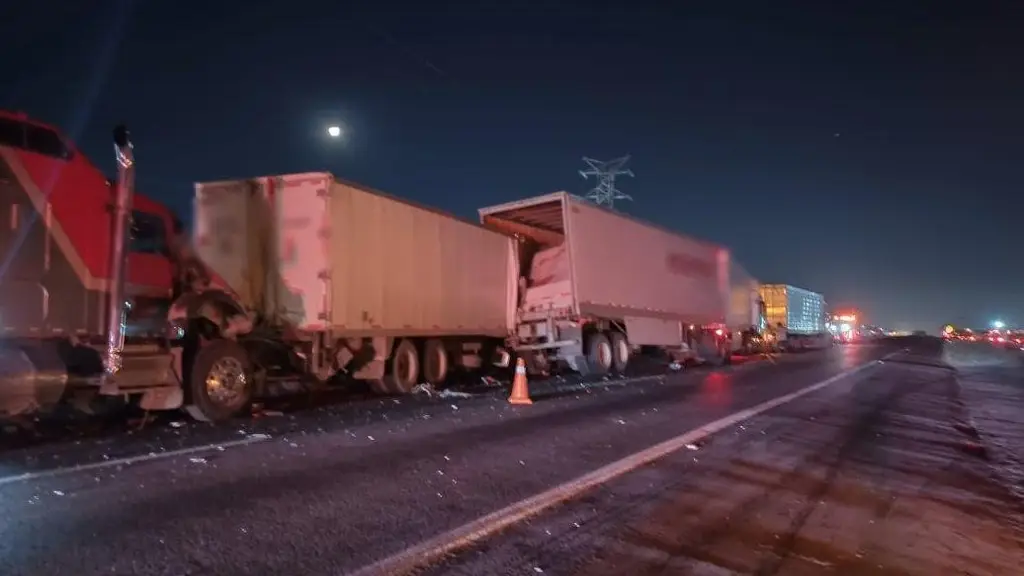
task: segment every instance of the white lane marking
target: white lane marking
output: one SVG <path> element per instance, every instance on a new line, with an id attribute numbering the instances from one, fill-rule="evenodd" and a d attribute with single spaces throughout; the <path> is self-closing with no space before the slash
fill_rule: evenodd
<path id="1" fill-rule="evenodd" d="M 679 450 L 708 436 L 738 424 L 752 417 L 826 387 L 869 367 L 881 365 L 882 361 L 876 360 L 840 373 L 823 381 L 730 415 L 638 452 L 563 484 L 520 501 L 359 569 L 351 574 L 355 576 L 388 575 L 397 576 L 410 573 L 441 560 L 445 556 L 471 545 L 560 503 L 567 501 L 592 488 L 616 478 Z"/>
<path id="2" fill-rule="evenodd" d="M 267 435 L 252 435 L 242 439 L 228 442 L 210 444 L 161 452 L 154 452 L 136 456 L 107 460 L 63 468 L 31 472 L 0 477 L 0 486 L 23 482 L 54 478 L 81 472 L 92 471 L 120 466 L 127 466 L 145 462 L 173 458 L 193 454 L 243 446 L 265 441 L 273 438 Z"/>

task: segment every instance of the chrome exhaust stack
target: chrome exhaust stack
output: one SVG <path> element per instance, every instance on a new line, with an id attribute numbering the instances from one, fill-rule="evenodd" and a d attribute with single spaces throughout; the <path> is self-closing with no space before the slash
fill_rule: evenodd
<path id="1" fill-rule="evenodd" d="M 104 361 L 104 385 L 113 385 L 113 378 L 121 371 L 128 309 L 129 305 L 125 297 L 125 280 L 127 269 L 127 246 L 134 189 L 135 169 L 133 148 L 127 128 L 123 125 L 118 125 L 113 132 L 115 155 L 118 166 L 118 175 L 114 197 L 111 232 L 109 294 L 107 316 L 107 346 Z"/>

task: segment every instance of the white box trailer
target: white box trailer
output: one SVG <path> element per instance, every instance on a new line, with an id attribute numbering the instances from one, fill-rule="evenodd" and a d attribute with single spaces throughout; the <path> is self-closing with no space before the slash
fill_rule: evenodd
<path id="1" fill-rule="evenodd" d="M 357 378 L 376 380 L 399 369 L 394 362 L 404 362 L 401 373 L 391 379 L 390 391 L 416 386 L 421 375 L 433 384 L 444 381 L 450 365 L 479 368 L 483 353 L 502 345 L 514 328 L 517 271 L 514 240 L 477 224 L 321 173 L 305 173 L 196 184 L 194 242 L 198 255 L 247 308 L 304 339 L 319 338 L 341 366 L 358 359 L 366 344 L 374 348 L 373 358 L 354 372 Z"/>
<path id="2" fill-rule="evenodd" d="M 761 296 L 765 303 L 766 317 L 770 326 L 776 333 L 780 347 L 793 350 L 828 347 L 832 345 L 832 336 L 826 331 L 826 303 L 823 296 L 819 293 L 786 284 L 763 284 L 760 289 Z"/>
<path id="3" fill-rule="evenodd" d="M 684 351 L 708 344 L 705 331 L 723 333 L 728 297 L 728 251 L 718 245 L 697 240 L 595 205 L 562 191 L 546 195 L 479 210 L 483 225 L 519 237 L 520 288 L 517 349 L 527 354 L 533 371 L 545 370 L 552 361 L 563 361 L 576 371 L 601 373 L 624 370 L 632 350 L 642 345 Z M 722 355 L 721 343 L 711 342 L 712 355 Z"/>

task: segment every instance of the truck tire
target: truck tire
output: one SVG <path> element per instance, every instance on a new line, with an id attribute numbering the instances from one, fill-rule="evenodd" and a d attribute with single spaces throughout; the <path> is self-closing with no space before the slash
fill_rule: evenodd
<path id="1" fill-rule="evenodd" d="M 423 366 L 422 370 L 424 379 L 432 385 L 437 386 L 443 385 L 447 379 L 449 371 L 449 359 L 447 351 L 442 341 L 438 339 L 428 339 L 424 345 L 423 360 Z"/>
<path id="2" fill-rule="evenodd" d="M 610 370 L 613 364 L 613 353 L 611 344 L 607 336 L 603 333 L 599 332 L 591 333 L 588 339 L 587 354 L 589 371 L 593 374 L 600 376 L 607 374 Z"/>
<path id="3" fill-rule="evenodd" d="M 402 339 L 392 353 L 388 372 L 385 376 L 384 383 L 390 393 L 396 395 L 403 395 L 410 394 L 419 383 L 420 373 L 420 361 L 418 351 L 413 341 L 409 339 Z"/>
<path id="4" fill-rule="evenodd" d="M 189 415 L 200 421 L 217 422 L 223 421 L 237 415 L 250 405 L 252 391 L 252 369 L 250 360 L 244 348 L 238 343 L 232 340 L 219 339 L 208 342 L 197 351 L 190 371 L 189 388 L 191 403 L 185 408 Z"/>
<path id="5" fill-rule="evenodd" d="M 626 335 L 617 331 L 610 332 L 610 344 L 612 352 L 612 367 L 615 372 L 620 374 L 624 374 L 627 368 L 630 358 L 631 350 Z"/>

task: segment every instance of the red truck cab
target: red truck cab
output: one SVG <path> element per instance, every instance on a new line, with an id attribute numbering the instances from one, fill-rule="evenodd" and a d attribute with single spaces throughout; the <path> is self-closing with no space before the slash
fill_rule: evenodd
<path id="1" fill-rule="evenodd" d="M 0 243 L 2 258 L 0 262 L 0 324 L 6 337 L 40 337 L 70 334 L 85 339 L 105 333 L 101 301 L 109 281 L 111 228 L 112 185 L 98 168 L 55 128 L 9 112 L 0 112 L 0 223 Z M 146 197 L 135 194 L 132 209 L 132 238 L 128 241 L 126 295 L 140 304 L 171 299 L 172 267 L 167 248 L 174 221 L 167 207 Z M 146 333 L 133 328 L 134 336 Z M 12 297 L 19 305 L 11 307 Z"/>
<path id="2" fill-rule="evenodd" d="M 93 378 L 103 370 L 102 351 L 110 326 L 113 226 L 115 185 L 57 129 L 21 114 L 0 111 L 0 349 L 7 364 L 36 375 L 44 372 L 64 375 L 53 379 L 53 393 L 24 389 L 16 394 L 33 396 L 36 404 L 73 387 L 71 381 Z M 125 243 L 124 304 L 126 308 L 123 345 L 129 352 L 137 346 L 146 346 L 146 361 L 163 365 L 167 359 L 167 311 L 171 303 L 174 271 L 168 247 L 175 221 L 167 207 L 144 196 L 132 194 L 130 208 L 130 232 Z M 6 402 L 6 392 L 0 394 L 0 413 L 25 412 L 29 403 Z M 147 365 L 142 379 L 159 384 L 158 374 Z"/>

